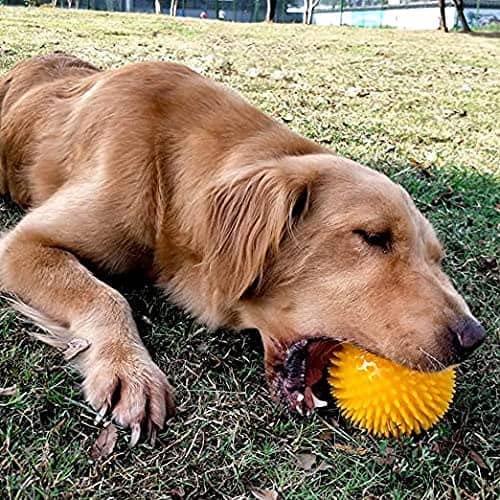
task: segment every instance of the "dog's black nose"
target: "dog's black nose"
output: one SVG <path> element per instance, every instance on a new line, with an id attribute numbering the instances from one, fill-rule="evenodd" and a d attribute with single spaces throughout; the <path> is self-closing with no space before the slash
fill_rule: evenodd
<path id="1" fill-rule="evenodd" d="M 472 317 L 463 317 L 452 329 L 453 333 L 455 334 L 458 345 L 463 354 L 467 355 L 479 346 L 485 340 L 486 332 L 480 323 Z"/>

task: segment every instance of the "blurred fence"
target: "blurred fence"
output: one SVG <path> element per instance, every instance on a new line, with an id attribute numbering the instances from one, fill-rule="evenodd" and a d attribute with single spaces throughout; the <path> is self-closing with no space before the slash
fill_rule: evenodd
<path id="1" fill-rule="evenodd" d="M 433 30 L 438 28 L 440 24 L 440 14 L 437 0 L 321 0 L 314 11 L 314 20 L 315 24 L 334 25 L 346 25 L 362 27 L 393 27 L 418 30 L 423 29 Z M 471 28 L 480 28 L 492 23 L 500 23 L 500 0 L 464 0 L 464 14 Z M 445 11 L 448 27 L 459 27 L 455 4 L 450 0 L 446 0 Z"/>
<path id="2" fill-rule="evenodd" d="M 367 27 L 395 27 L 413 29 L 436 29 L 439 25 L 439 13 L 437 0 L 320 0 L 314 11 L 313 22 L 317 24 L 362 26 Z M 263 22 L 266 16 L 267 0 L 178 0 L 177 17 L 202 17 L 227 21 L 248 22 Z M 155 0 L 57 0 L 57 7 L 113 11 L 155 12 Z M 491 23 L 500 23 L 500 0 L 464 0 L 465 14 L 471 27 L 481 28 Z M 304 0 L 277 0 L 275 22 L 302 22 L 304 5 Z M 52 3 L 53 0 L 0 0 L 0 4 L 9 5 L 39 5 L 43 3 Z M 456 10 L 451 0 L 446 1 L 446 15 L 449 27 L 456 25 Z M 169 15 L 171 0 L 160 0 L 161 12 Z"/>
<path id="3" fill-rule="evenodd" d="M 247 22 L 259 22 L 264 21 L 266 14 L 267 0 L 178 0 L 177 16 L 199 17 L 204 11 L 209 19 L 219 19 L 228 21 Z M 155 0 L 57 0 L 57 7 L 85 9 L 104 11 L 125 11 L 155 13 Z M 302 22 L 302 15 L 293 14 L 287 14 L 286 10 L 290 4 L 288 0 L 277 0 L 275 22 Z M 0 4 L 7 5 L 33 5 L 50 4 L 53 0 L 0 0 Z M 160 0 L 161 12 L 169 15 L 171 0 Z"/>
<path id="4" fill-rule="evenodd" d="M 242 22 L 260 22 L 265 20 L 267 4 L 265 0 L 179 0 L 177 14 L 178 16 L 199 17 L 202 11 L 207 12 L 207 17 L 211 19 L 219 18 L 220 20 Z M 277 0 L 276 17 L 276 21 L 281 22 L 289 22 L 294 20 L 286 14 L 286 0 Z M 168 6 L 165 6 L 165 10 L 168 10 Z"/>

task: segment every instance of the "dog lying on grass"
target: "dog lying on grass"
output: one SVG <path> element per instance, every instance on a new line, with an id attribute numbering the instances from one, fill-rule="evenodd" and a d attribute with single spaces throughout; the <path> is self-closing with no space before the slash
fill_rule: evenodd
<path id="1" fill-rule="evenodd" d="M 117 422 L 132 429 L 131 444 L 135 444 L 142 432 L 154 433 L 174 410 L 172 388 L 142 343 L 125 297 L 90 273 L 87 264 L 108 273 L 124 273 L 137 268 L 161 286 L 172 300 L 213 328 L 258 329 L 264 345 L 266 374 L 273 396 L 303 415 L 323 404 L 317 392 L 332 349 L 343 339 L 414 369 L 435 370 L 460 361 L 484 340 L 484 331 L 441 269 L 442 249 L 429 222 L 418 211 L 407 193 L 385 176 L 342 157 L 298 135 L 256 109 L 233 92 L 180 65 L 168 63 L 142 63 L 104 72 L 72 56 L 56 54 L 20 62 L 0 82 L 0 191 L 30 211 L 0 241 L 0 288 L 14 297 L 20 309 L 50 333 L 44 340 L 61 347 L 84 341 L 84 348 L 75 358 L 84 379 L 84 395 L 101 416 L 109 413 Z"/>

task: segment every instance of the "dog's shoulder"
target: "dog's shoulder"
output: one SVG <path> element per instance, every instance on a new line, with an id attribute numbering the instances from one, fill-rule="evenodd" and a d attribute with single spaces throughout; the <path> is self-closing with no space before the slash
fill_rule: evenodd
<path id="1" fill-rule="evenodd" d="M 4 77 L 0 82 L 0 118 L 5 115 L 12 106 L 27 93 L 33 89 L 42 85 L 69 78 L 77 79 L 85 77 L 100 71 L 97 67 L 76 57 L 62 53 L 56 53 L 48 55 L 38 56 L 15 65 Z"/>

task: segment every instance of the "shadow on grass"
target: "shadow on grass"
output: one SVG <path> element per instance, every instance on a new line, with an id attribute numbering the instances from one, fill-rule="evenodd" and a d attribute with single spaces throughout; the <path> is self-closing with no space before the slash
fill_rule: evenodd
<path id="1" fill-rule="evenodd" d="M 474 31 L 470 32 L 465 32 L 463 33 L 473 37 L 480 37 L 493 39 L 500 38 L 500 31 Z"/>

